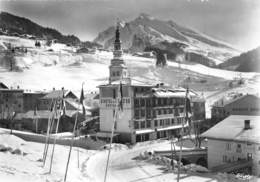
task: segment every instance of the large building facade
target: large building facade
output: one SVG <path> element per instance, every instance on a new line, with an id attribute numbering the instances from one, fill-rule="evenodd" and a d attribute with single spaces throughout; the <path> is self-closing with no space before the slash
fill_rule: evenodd
<path id="1" fill-rule="evenodd" d="M 156 85 L 146 84 L 133 80 L 129 77 L 125 63 L 122 57 L 122 54 L 120 38 L 119 26 L 117 26 L 114 47 L 114 56 L 109 67 L 109 83 L 104 85 L 99 85 L 100 93 L 100 132 L 108 134 L 102 136 L 109 136 L 113 126 L 115 116 L 118 111 L 118 116 L 115 123 L 115 134 L 117 134 L 120 142 L 128 142 L 132 143 L 149 140 L 174 136 L 178 136 L 183 123 L 185 129 L 190 125 L 185 120 L 184 110 L 186 90 L 181 88 L 177 89 L 168 88 L 160 84 Z M 205 101 L 197 101 L 195 102 L 203 102 L 200 106 L 204 106 L 204 109 L 200 110 L 202 113 L 196 117 L 205 117 Z M 196 93 L 189 91 L 192 98 L 197 97 Z M 119 102 L 121 102 L 122 109 L 118 109 Z"/>

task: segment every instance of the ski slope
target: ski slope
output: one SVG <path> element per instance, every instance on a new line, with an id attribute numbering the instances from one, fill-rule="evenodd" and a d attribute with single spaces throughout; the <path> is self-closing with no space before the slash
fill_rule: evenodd
<path id="1" fill-rule="evenodd" d="M 102 51 L 98 52 L 94 55 L 86 54 L 75 54 L 75 48 L 67 46 L 63 44 L 54 44 L 50 47 L 43 46 L 40 48 L 35 48 L 33 40 L 15 37 L 0 36 L 0 43 L 9 42 L 14 46 L 23 46 L 28 47 L 28 52 L 25 54 L 17 54 L 16 59 L 17 67 L 21 68 L 22 72 L 10 72 L 5 69 L 0 69 L 0 77 L 3 82 L 10 86 L 15 87 L 19 85 L 22 88 L 36 90 L 49 90 L 54 87 L 59 88 L 64 87 L 73 90 L 77 92 L 80 88 L 82 82 L 85 82 L 86 90 L 97 90 L 97 86 L 108 81 L 108 72 L 110 61 L 113 56 L 112 52 L 108 52 Z M 168 61 L 168 66 L 164 68 L 159 68 L 155 67 L 155 60 L 151 58 L 136 57 L 125 53 L 124 58 L 131 76 L 132 78 L 155 84 L 159 82 L 163 82 L 171 86 L 176 86 L 179 80 L 184 78 L 186 73 L 199 77 L 214 77 L 227 80 L 231 80 L 237 78 L 251 79 L 260 75 L 259 73 L 243 73 L 232 71 L 221 70 L 207 67 L 200 64 L 182 63 L 180 64 Z"/>

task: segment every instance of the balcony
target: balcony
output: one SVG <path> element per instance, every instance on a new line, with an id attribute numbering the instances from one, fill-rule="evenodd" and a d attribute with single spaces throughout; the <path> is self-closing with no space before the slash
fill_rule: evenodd
<path id="1" fill-rule="evenodd" d="M 158 115 L 157 114 L 156 119 L 170 119 L 174 118 L 174 114 L 172 113 L 170 114 L 164 114 Z"/>

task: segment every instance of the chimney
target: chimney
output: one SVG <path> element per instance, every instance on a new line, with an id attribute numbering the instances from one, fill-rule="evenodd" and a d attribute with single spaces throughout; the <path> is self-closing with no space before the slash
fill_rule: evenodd
<path id="1" fill-rule="evenodd" d="M 250 120 L 244 120 L 244 129 L 246 130 L 250 129 Z"/>

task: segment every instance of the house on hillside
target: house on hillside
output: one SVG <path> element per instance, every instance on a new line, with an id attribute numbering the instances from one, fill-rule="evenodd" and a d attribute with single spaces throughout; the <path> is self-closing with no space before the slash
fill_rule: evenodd
<path id="1" fill-rule="evenodd" d="M 23 94 L 24 90 L 17 88 L 18 89 L 9 88 L 11 89 L 1 88 L 0 91 L 0 118 L 3 119 L 11 119 L 16 113 L 20 113 L 23 112 Z"/>
<path id="2" fill-rule="evenodd" d="M 72 102 L 66 102 L 66 109 L 69 110 L 77 110 L 77 106 L 71 104 L 78 101 L 78 99 L 77 97 L 72 91 L 68 90 L 60 89 L 62 90 L 56 90 L 54 89 L 41 98 L 40 97 L 39 105 L 38 109 L 41 110 L 46 110 L 50 109 L 51 103 L 55 101 L 61 102 L 62 98 L 64 97 L 66 101 L 69 100 Z"/>
<path id="3" fill-rule="evenodd" d="M 15 122 L 15 126 L 20 127 L 17 129 L 24 130 L 29 130 L 36 133 L 45 133 L 47 132 L 48 122 L 50 117 L 54 117 L 54 124 L 51 131 L 53 134 L 55 131 L 59 116 L 60 118 L 58 132 L 72 132 L 73 130 L 74 123 L 77 116 L 78 123 L 79 123 L 85 120 L 85 117 L 82 112 L 80 112 L 76 110 L 66 110 L 65 113 L 62 110 L 61 114 L 58 114 L 49 110 L 30 110 L 24 113 L 21 113 L 14 118 Z"/>
<path id="4" fill-rule="evenodd" d="M 30 110 L 35 110 L 36 108 L 39 109 L 40 99 L 46 95 L 48 93 L 44 92 L 38 92 L 24 91 L 23 96 L 23 112 L 26 112 Z"/>
<path id="5" fill-rule="evenodd" d="M 92 93 L 85 94 L 84 104 L 89 107 L 91 108 L 95 108 L 99 107 L 99 93 L 95 92 L 90 92 Z"/>
<path id="6" fill-rule="evenodd" d="M 242 167 L 242 169 L 237 170 L 243 172 L 252 172 L 253 175 L 260 177 L 260 116 L 238 115 L 231 115 L 207 131 L 200 135 L 208 139 L 207 146 L 208 144 L 208 165 L 209 169 L 216 170 L 226 170 L 226 172 L 230 172 L 237 167 Z M 243 165 L 248 164 L 243 170 Z"/>
<path id="7" fill-rule="evenodd" d="M 212 112 L 212 120 L 215 124 L 216 123 L 222 120 L 230 115 L 260 115 L 260 98 L 254 95 L 250 95 L 234 94 L 233 95 L 229 97 L 230 98 L 225 97 L 219 100 L 213 104 L 211 112 Z"/>

